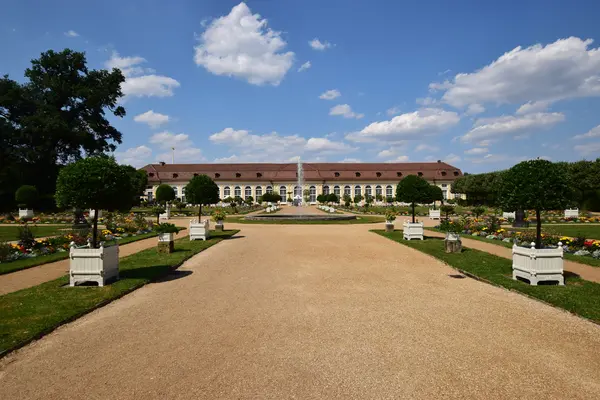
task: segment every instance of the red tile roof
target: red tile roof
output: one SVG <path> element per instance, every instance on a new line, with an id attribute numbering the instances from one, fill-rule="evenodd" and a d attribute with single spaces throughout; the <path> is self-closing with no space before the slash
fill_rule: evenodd
<path id="1" fill-rule="evenodd" d="M 302 163 L 305 181 L 391 181 L 395 181 L 406 175 L 416 175 L 421 174 L 426 180 L 453 180 L 462 175 L 460 169 L 443 162 L 408 162 L 406 163 Z M 260 181 L 264 182 L 273 181 L 296 181 L 297 163 L 283 163 L 279 164 L 267 163 L 244 163 L 239 164 L 150 164 L 142 168 L 148 172 L 149 183 L 188 181 L 196 174 L 206 174 L 216 181 Z"/>

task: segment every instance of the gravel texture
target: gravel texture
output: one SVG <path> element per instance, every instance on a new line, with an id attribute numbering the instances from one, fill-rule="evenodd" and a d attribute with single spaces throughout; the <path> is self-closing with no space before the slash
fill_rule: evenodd
<path id="1" fill-rule="evenodd" d="M 426 255 L 367 231 L 372 225 L 317 226 L 311 225 L 242 225 L 239 235 L 194 257 L 168 279 L 147 286 L 76 321 L 0 360 L 0 399 L 356 399 L 600 399 L 600 326 L 520 295 L 470 279 L 450 278 L 456 271 Z"/>

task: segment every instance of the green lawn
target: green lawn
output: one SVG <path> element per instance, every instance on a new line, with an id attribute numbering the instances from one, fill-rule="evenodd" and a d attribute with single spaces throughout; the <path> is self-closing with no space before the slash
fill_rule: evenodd
<path id="1" fill-rule="evenodd" d="M 373 232 L 437 258 L 454 268 L 476 276 L 492 284 L 522 293 L 541 300 L 558 307 L 600 323 L 600 284 L 583 280 L 577 277 L 565 275 L 565 286 L 548 285 L 532 286 L 528 283 L 512 280 L 512 261 L 507 259 L 469 248 L 464 248 L 462 253 L 445 253 L 443 239 L 426 237 L 424 241 L 416 240 L 406 241 L 402 239 L 402 230 L 391 233 L 379 230 Z"/>
<path id="2" fill-rule="evenodd" d="M 578 256 L 568 253 L 564 253 L 564 258 L 570 261 L 588 265 L 595 267 L 600 267 L 600 259 L 596 259 L 591 257 L 585 256 Z M 476 240 L 501 246 L 508 248 L 512 248 L 512 243 L 509 243 L 498 240 L 490 239 L 486 239 L 485 237 L 477 236 L 466 235 L 462 235 L 463 238 Z M 426 228 L 424 229 L 444 233 L 438 229 L 430 228 Z"/>
<path id="3" fill-rule="evenodd" d="M 63 252 L 30 258 L 22 259 L 5 263 L 0 263 L 0 275 L 6 274 L 17 271 L 34 267 L 56 261 L 62 260 L 68 258 L 69 252 Z M 136 236 L 130 236 L 119 240 L 119 244 L 123 245 L 148 238 L 158 236 L 155 232 L 148 233 Z"/>
<path id="4" fill-rule="evenodd" d="M 542 229 L 547 232 L 559 235 L 573 237 L 584 237 L 587 239 L 596 239 L 600 240 L 600 225 L 585 224 L 575 225 L 561 225 L 549 223 L 544 223 L 546 224 L 542 224 Z M 519 231 L 528 228 L 507 228 L 507 229 Z M 531 224 L 529 229 L 535 229 L 535 224 Z"/>
<path id="5" fill-rule="evenodd" d="M 357 218 L 353 220 L 335 220 L 331 221 L 325 220 L 318 221 L 312 220 L 245 220 L 244 217 L 232 217 L 228 216 L 224 222 L 248 224 L 278 224 L 282 225 L 295 224 L 315 224 L 319 225 L 326 224 L 362 224 L 384 222 L 386 218 L 377 216 L 357 216 Z"/>
<path id="6" fill-rule="evenodd" d="M 32 226 L 31 229 L 35 237 L 38 238 L 53 236 L 56 236 L 70 231 L 70 228 L 67 226 L 52 226 L 38 225 L 36 226 Z M 16 241 L 20 238 L 18 238 L 19 225 L 13 226 L 0 226 L 0 241 Z"/>
<path id="7" fill-rule="evenodd" d="M 186 260 L 198 253 L 236 234 L 237 229 L 223 232 L 211 232 L 211 238 L 206 241 L 191 241 L 187 238 L 176 240 L 175 245 L 175 252 L 170 254 L 160 254 L 155 247 L 124 258 L 120 260 L 120 280 L 104 287 L 64 287 L 70 281 L 67 276 L 30 288 L 0 296 L 0 356 L 50 332 L 59 326 L 75 319 L 128 293 L 171 272 Z M 180 273 L 181 277 L 185 279 L 184 275 Z"/>

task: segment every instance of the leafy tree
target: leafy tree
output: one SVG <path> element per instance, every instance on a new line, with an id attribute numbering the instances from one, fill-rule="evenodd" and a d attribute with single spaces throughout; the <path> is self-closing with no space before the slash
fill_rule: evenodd
<path id="1" fill-rule="evenodd" d="M 573 199 L 580 209 L 585 208 L 586 202 L 588 203 L 592 200 L 597 197 L 597 194 L 600 189 L 600 157 L 594 161 L 586 161 L 584 160 L 572 163 L 558 163 L 561 167 L 565 169 L 568 175 L 568 181 L 573 191 Z"/>
<path id="2" fill-rule="evenodd" d="M 486 210 L 485 207 L 481 206 L 477 206 L 473 208 L 473 212 L 477 218 L 481 215 L 485 213 Z"/>
<path id="3" fill-rule="evenodd" d="M 252 196 L 248 196 L 245 200 L 246 205 L 251 206 L 254 202 L 254 200 Z"/>
<path id="4" fill-rule="evenodd" d="M 27 185 L 23 185 L 16 191 L 15 195 L 15 199 L 20 208 L 32 208 L 38 199 L 38 192 L 35 186 Z"/>
<path id="5" fill-rule="evenodd" d="M 375 199 L 378 201 L 383 201 L 383 195 L 381 194 L 376 194 Z"/>
<path id="6" fill-rule="evenodd" d="M 186 186 L 185 189 L 186 198 L 190 203 L 199 205 L 199 211 L 198 216 L 200 222 L 201 216 L 202 205 L 216 204 L 219 200 L 219 189 L 216 183 L 208 176 L 203 174 L 203 175 L 194 176 Z"/>
<path id="7" fill-rule="evenodd" d="M 408 175 L 398 183 L 396 191 L 396 199 L 401 202 L 410 203 L 412 208 L 412 222 L 415 223 L 415 203 L 426 203 L 430 202 L 431 196 L 431 186 L 424 178 L 414 175 Z"/>
<path id="8" fill-rule="evenodd" d="M 446 220 L 448 220 L 451 213 L 454 213 L 454 207 L 453 207 L 449 205 L 443 205 L 440 207 L 440 211 L 443 213 L 444 213 Z"/>
<path id="9" fill-rule="evenodd" d="M 338 196 L 334 193 L 331 193 L 327 195 L 327 202 L 338 203 L 339 201 L 339 200 Z"/>
<path id="10" fill-rule="evenodd" d="M 388 196 L 390 197 L 386 197 L 386 203 L 390 204 L 394 202 L 394 197 Z"/>
<path id="11" fill-rule="evenodd" d="M 114 151 L 122 136 L 120 132 L 112 126 L 106 114 L 121 117 L 125 116 L 125 109 L 117 103 L 122 96 L 121 85 L 125 79 L 121 71 L 91 70 L 87 68 L 85 54 L 66 49 L 61 52 L 48 51 L 41 54 L 40 58 L 32 60 L 31 65 L 25 72 L 26 81 L 22 83 L 12 80 L 8 76 L 0 77 L 0 204 L 10 206 L 11 200 L 7 195 L 13 193 L 18 186 L 25 182 L 34 184 L 40 192 L 43 199 L 54 192 L 57 175 L 62 165 L 81 159 L 83 155 L 93 155 Z"/>
<path id="12" fill-rule="evenodd" d="M 451 186 L 451 192 L 458 194 L 466 194 L 466 204 L 471 205 L 483 205 L 496 206 L 499 202 L 499 190 L 502 185 L 502 178 L 505 171 L 494 172 L 479 174 L 466 174 L 453 182 Z"/>
<path id="13" fill-rule="evenodd" d="M 568 177 L 566 171 L 558 165 L 546 160 L 537 159 L 522 162 L 514 166 L 505 173 L 500 193 L 504 209 L 531 209 L 535 210 L 537 222 L 536 227 L 536 248 L 541 248 L 541 210 L 563 209 L 568 203 L 572 196 L 572 192 L 567 181 Z"/>
<path id="14" fill-rule="evenodd" d="M 262 201 L 265 202 L 278 202 L 282 200 L 280 195 L 275 193 L 270 193 L 266 192 L 262 197 Z"/>
<path id="15" fill-rule="evenodd" d="M 148 178 L 147 174 L 145 170 L 140 170 L 128 165 L 124 166 L 130 177 L 132 184 L 132 188 L 134 195 L 134 199 L 133 204 L 138 204 L 140 201 L 140 196 L 144 195 L 144 193 L 148 184 Z"/>
<path id="16" fill-rule="evenodd" d="M 374 199 L 373 198 L 371 195 L 365 195 L 365 208 L 368 209 L 368 208 L 372 203 Z"/>
<path id="17" fill-rule="evenodd" d="M 359 204 L 363 199 L 363 196 L 359 194 L 355 196 L 353 201 L 354 201 L 355 204 Z"/>
<path id="18" fill-rule="evenodd" d="M 344 194 L 343 199 L 345 206 L 348 207 L 350 206 L 351 202 L 352 199 L 351 199 L 350 195 L 346 194 Z"/>
<path id="19" fill-rule="evenodd" d="M 325 203 L 327 201 L 326 198 L 327 200 L 327 195 L 323 194 L 319 194 L 317 197 L 317 201 L 321 204 Z"/>
<path id="20" fill-rule="evenodd" d="M 114 159 L 106 157 L 89 157 L 68 165 L 61 169 L 57 179 L 55 196 L 57 204 L 61 207 L 73 207 L 83 209 L 93 209 L 95 213 L 93 219 L 93 227 L 92 246 L 97 247 L 97 227 L 99 210 L 105 209 L 109 211 L 129 209 L 132 205 L 133 191 L 131 180 L 127 168 L 117 164 Z"/>
<path id="21" fill-rule="evenodd" d="M 434 211 L 436 208 L 436 204 L 435 202 L 439 201 L 443 204 L 444 199 L 443 194 L 443 192 L 441 188 L 435 185 L 430 185 L 430 191 L 431 189 L 430 197 L 430 201 L 433 202 Z"/>
<path id="22" fill-rule="evenodd" d="M 175 200 L 175 192 L 173 188 L 169 185 L 167 184 L 161 184 L 157 187 L 156 191 L 156 195 L 155 197 L 157 202 L 162 204 L 164 205 L 168 202 Z"/>

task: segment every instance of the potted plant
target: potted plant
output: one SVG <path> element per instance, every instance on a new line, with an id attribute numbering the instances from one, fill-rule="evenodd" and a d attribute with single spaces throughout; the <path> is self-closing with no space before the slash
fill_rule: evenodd
<path id="1" fill-rule="evenodd" d="M 209 237 L 209 219 L 202 221 L 202 206 L 205 205 L 216 204 L 219 200 L 219 189 L 215 182 L 208 176 L 203 174 L 201 175 L 194 176 L 185 187 L 186 198 L 190 203 L 199 205 L 198 220 L 190 220 L 189 232 L 190 240 L 200 239 L 205 240 Z M 237 197 L 233 200 L 241 204 L 242 199 Z"/>
<path id="2" fill-rule="evenodd" d="M 390 210 L 386 210 L 385 217 L 386 221 L 385 226 L 386 232 L 393 232 L 394 230 L 394 222 L 396 218 L 396 213 Z"/>
<path id="3" fill-rule="evenodd" d="M 459 254 L 462 250 L 462 244 L 460 239 L 460 235 L 464 229 L 464 221 L 461 220 L 455 221 L 447 219 L 442 220 L 439 228 L 447 234 L 444 240 L 445 248 L 446 253 L 453 253 L 458 252 Z"/>
<path id="4" fill-rule="evenodd" d="M 537 159 L 519 163 L 504 173 L 500 195 L 500 199 L 505 209 L 528 210 L 534 210 L 536 219 L 536 241 L 522 248 L 515 243 L 513 247 L 513 279 L 521 278 L 529 280 L 531 285 L 536 285 L 541 281 L 558 281 L 559 285 L 564 285 L 563 268 L 563 251 L 562 244 L 558 242 L 558 247 L 544 247 L 542 243 L 541 223 L 542 224 L 541 212 L 547 210 L 564 209 L 572 195 L 569 185 L 568 177 L 562 166 L 546 160 Z"/>
<path id="5" fill-rule="evenodd" d="M 403 225 L 403 237 L 407 240 L 416 239 L 423 240 L 423 223 L 420 223 L 415 220 L 415 203 L 431 203 L 432 193 L 431 186 L 424 178 L 414 175 L 408 175 L 398 183 L 396 191 L 396 200 L 400 202 L 408 203 L 411 205 L 412 213 L 412 222 L 405 221 Z"/>
<path id="6" fill-rule="evenodd" d="M 223 221 L 224 221 L 226 217 L 226 213 L 222 210 L 218 209 L 214 211 L 213 210 L 212 216 L 216 223 L 215 228 L 218 231 L 223 231 L 224 229 Z"/>
<path id="7" fill-rule="evenodd" d="M 430 191 L 431 191 L 429 200 L 433 203 L 433 209 L 429 209 L 429 219 L 440 219 L 441 215 L 440 210 L 436 209 L 436 202 L 439 201 L 443 203 L 444 198 L 443 193 L 441 188 L 435 185 L 430 185 Z"/>
<path id="8" fill-rule="evenodd" d="M 38 198 L 38 192 L 35 186 L 28 185 L 24 185 L 19 187 L 15 194 L 15 199 L 18 205 L 19 209 L 19 218 L 33 218 L 34 214 L 33 210 L 33 206 Z"/>
<path id="9" fill-rule="evenodd" d="M 174 234 L 178 233 L 180 229 L 173 224 L 167 223 L 163 223 L 156 225 L 155 230 L 158 234 L 158 253 L 172 253 L 174 250 Z"/>
<path id="10" fill-rule="evenodd" d="M 158 224 L 160 219 L 170 219 L 170 206 L 169 202 L 175 200 L 175 192 L 173 188 L 169 185 L 165 184 L 162 184 L 157 187 L 156 192 L 156 199 L 157 203 L 163 207 L 165 211 L 157 216 L 157 222 Z"/>
<path id="11" fill-rule="evenodd" d="M 92 209 L 96 211 L 93 220 L 92 236 L 86 247 L 77 247 L 73 241 L 70 247 L 70 286 L 86 281 L 95 281 L 102 287 L 108 280 L 118 279 L 119 251 L 119 245 L 107 246 L 103 243 L 98 243 L 98 210 L 120 210 L 130 208 L 133 201 L 135 188 L 125 166 L 118 165 L 114 159 L 103 156 L 85 158 L 65 166 L 60 171 L 57 179 L 55 196 L 58 207 L 73 207 L 81 209 Z"/>

